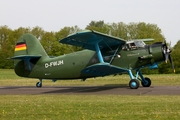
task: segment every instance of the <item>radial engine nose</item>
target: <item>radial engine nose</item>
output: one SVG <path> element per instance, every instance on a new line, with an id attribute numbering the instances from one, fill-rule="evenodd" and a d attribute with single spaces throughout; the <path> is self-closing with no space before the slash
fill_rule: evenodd
<path id="1" fill-rule="evenodd" d="M 169 59 L 171 63 L 172 61 L 171 56 L 170 55 L 171 51 L 169 47 L 165 44 L 163 44 L 163 47 L 162 47 L 165 58 L 165 60 L 166 64 Z"/>
<path id="2" fill-rule="evenodd" d="M 174 64 L 170 54 L 172 51 L 167 45 L 166 42 L 164 45 L 163 43 L 162 50 L 164 55 L 164 59 L 167 64 L 168 60 L 170 61 L 172 68 L 174 71 L 175 72 Z"/>

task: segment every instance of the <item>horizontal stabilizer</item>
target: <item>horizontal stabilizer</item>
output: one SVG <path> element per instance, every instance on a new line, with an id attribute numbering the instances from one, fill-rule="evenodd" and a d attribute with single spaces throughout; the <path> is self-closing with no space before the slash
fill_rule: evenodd
<path id="1" fill-rule="evenodd" d="M 33 59 L 38 59 L 42 56 L 36 55 L 18 55 L 20 56 L 15 56 L 9 59 L 15 59 L 24 60 L 22 61 L 26 62 L 27 65 L 30 72 L 32 69 L 32 68 L 30 60 Z"/>
<path id="2" fill-rule="evenodd" d="M 40 58 L 42 56 L 38 55 L 40 56 L 36 55 L 18 55 L 20 56 L 16 56 L 9 58 L 12 59 L 23 59 L 21 60 L 29 59 Z"/>
<path id="3" fill-rule="evenodd" d="M 104 76 L 114 74 L 123 73 L 121 72 L 125 72 L 128 70 L 126 69 L 111 65 L 108 63 L 97 63 L 99 64 L 95 64 L 86 68 L 81 71 L 81 73 L 86 74 L 92 75 L 95 76 Z"/>

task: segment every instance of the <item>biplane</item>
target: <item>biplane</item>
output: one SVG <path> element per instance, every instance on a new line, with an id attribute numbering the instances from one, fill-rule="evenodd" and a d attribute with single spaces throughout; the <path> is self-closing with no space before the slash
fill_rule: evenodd
<path id="1" fill-rule="evenodd" d="M 54 81 L 59 80 L 63 80 L 82 79 L 83 81 L 89 78 L 98 77 L 102 77 L 124 73 L 126 73 L 130 76 L 129 87 L 132 89 L 136 89 L 140 86 L 140 82 L 143 87 L 150 87 L 151 83 L 150 78 L 144 77 L 141 71 L 142 68 L 149 67 L 150 69 L 157 68 L 160 62 L 170 60 L 174 70 L 174 66 L 170 55 L 171 51 L 167 46 L 166 43 L 158 42 L 148 45 L 145 44 L 145 41 L 154 40 L 152 39 L 143 39 L 131 40 L 129 41 L 98 32 L 90 30 L 85 30 L 70 35 L 64 38 L 59 41 L 61 43 L 81 47 L 84 49 L 80 51 L 55 57 L 51 57 L 46 53 L 39 40 L 34 36 L 30 34 L 25 34 L 20 37 L 17 42 L 15 47 L 14 56 L 10 59 L 14 59 L 14 68 L 15 72 L 18 76 L 32 78 L 36 78 L 40 81 L 36 83 L 36 87 L 42 87 L 42 80 L 49 80 L 49 79 Z"/>

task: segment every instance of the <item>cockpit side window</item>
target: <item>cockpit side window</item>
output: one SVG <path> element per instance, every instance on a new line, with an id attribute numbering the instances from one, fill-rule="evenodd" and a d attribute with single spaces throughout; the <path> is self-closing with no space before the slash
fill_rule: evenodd
<path id="1" fill-rule="evenodd" d="M 130 50 L 137 49 L 137 48 L 135 44 L 136 43 L 126 43 L 128 44 L 124 45 L 122 49 L 124 50 L 128 50 L 126 51 Z"/>
<path id="2" fill-rule="evenodd" d="M 129 44 L 131 49 L 137 49 L 136 45 L 134 44 L 136 43 L 131 43 Z"/>
<path id="3" fill-rule="evenodd" d="M 130 41 L 125 44 L 122 48 L 124 50 L 128 50 L 126 51 L 131 50 L 135 50 L 139 48 L 144 48 L 146 44 L 142 41 L 137 41 L 139 40 L 135 41 Z"/>

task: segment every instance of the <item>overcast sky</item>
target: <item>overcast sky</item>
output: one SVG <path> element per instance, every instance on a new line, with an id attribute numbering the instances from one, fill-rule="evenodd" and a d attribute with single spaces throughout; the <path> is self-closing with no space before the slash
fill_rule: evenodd
<path id="1" fill-rule="evenodd" d="M 127 24 L 131 22 L 143 22 L 147 23 L 156 24 L 162 31 L 162 33 L 165 37 L 167 41 L 171 41 L 172 46 L 174 46 L 180 38 L 180 0 L 0 0 L 0 26 L 6 25 L 12 29 L 16 29 L 20 27 L 30 27 L 32 28 L 36 26 L 42 27 L 46 31 L 52 31 L 56 32 L 65 27 L 66 26 L 70 27 L 76 25 L 82 29 L 85 29 L 86 25 L 87 25 L 93 20 L 95 21 L 104 20 L 105 23 L 114 23 L 123 22 Z"/>

